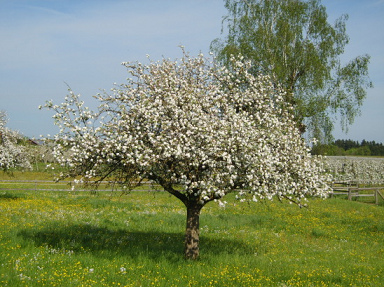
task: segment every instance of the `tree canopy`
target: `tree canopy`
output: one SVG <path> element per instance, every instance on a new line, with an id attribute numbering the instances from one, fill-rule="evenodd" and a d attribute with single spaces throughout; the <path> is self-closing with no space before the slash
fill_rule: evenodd
<path id="1" fill-rule="evenodd" d="M 230 70 L 203 56 L 191 57 L 183 50 L 183 58 L 174 61 L 167 59 L 145 65 L 141 63 L 124 63 L 130 75 L 127 83 L 115 88 L 112 93 L 103 93 L 96 97 L 100 104 L 97 111 L 92 111 L 85 107 L 80 98 L 71 91 L 62 104 L 56 105 L 49 101 L 45 106 L 56 111 L 55 122 L 60 128 L 54 153 L 59 162 L 69 170 L 61 176 L 81 177 L 80 181 L 89 182 L 106 179 L 120 183 L 123 189 L 128 191 L 148 179 L 160 185 L 164 190 L 183 202 L 187 209 L 185 252 L 187 258 L 194 259 L 199 256 L 199 217 L 201 209 L 209 202 L 214 201 L 225 204 L 223 197 L 234 191 L 240 201 L 278 198 L 300 204 L 308 196 L 324 196 L 328 190 L 320 160 L 310 155 L 294 123 L 292 115 L 288 111 L 279 108 L 279 102 L 283 100 L 284 93 L 276 89 L 267 77 L 249 74 L 249 63 L 234 60 Z"/>
<path id="2" fill-rule="evenodd" d="M 18 142 L 21 138 L 20 134 L 6 127 L 7 119 L 7 115 L 5 111 L 0 111 L 0 170 L 7 171 L 10 169 L 17 167 L 26 168 L 30 168 L 30 165 L 27 154 L 23 146 L 18 144 Z"/>
<path id="3" fill-rule="evenodd" d="M 223 18 L 224 39 L 215 39 L 211 45 L 211 49 L 226 66 L 230 65 L 230 56 L 239 54 L 252 61 L 251 71 L 255 74 L 260 73 L 270 76 L 273 83 L 284 88 L 286 92 L 285 101 L 293 105 L 295 118 L 302 132 L 307 131 L 309 136 L 315 137 L 322 141 L 332 140 L 333 125 L 337 116 L 340 118 L 342 127 L 346 130 L 360 112 L 360 108 L 366 95 L 366 89 L 372 86 L 368 73 L 369 55 L 358 56 L 343 65 L 340 57 L 349 41 L 346 29 L 347 15 L 343 15 L 335 21 L 334 25 L 329 24 L 326 9 L 319 0 L 225 0 L 225 6 L 228 10 L 228 15 Z"/>

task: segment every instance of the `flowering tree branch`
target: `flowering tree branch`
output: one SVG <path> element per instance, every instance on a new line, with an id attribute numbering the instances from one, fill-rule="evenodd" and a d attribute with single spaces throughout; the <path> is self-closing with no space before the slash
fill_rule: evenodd
<path id="1" fill-rule="evenodd" d="M 31 168 L 27 153 L 24 146 L 17 143 L 21 138 L 20 134 L 15 131 L 10 130 L 6 127 L 7 119 L 6 113 L 0 110 L 0 170 L 8 171 L 9 169 L 17 167 L 26 168 Z"/>
<path id="2" fill-rule="evenodd" d="M 145 65 L 138 63 L 123 63 L 131 76 L 126 83 L 114 89 L 112 94 L 103 93 L 96 97 L 100 103 L 97 113 L 84 107 L 78 96 L 71 92 L 60 106 L 49 102 L 45 106 L 56 111 L 55 120 L 61 129 L 57 137 L 58 144 L 54 152 L 57 159 L 63 166 L 69 167 L 69 172 L 61 176 L 81 176 L 84 182 L 106 177 L 129 187 L 143 179 L 150 179 L 162 186 L 168 192 L 183 202 L 187 209 L 187 222 L 185 256 L 194 259 L 198 257 L 198 218 L 201 208 L 210 201 L 221 201 L 227 193 L 236 192 L 240 201 L 279 198 L 299 203 L 309 196 L 325 196 L 328 190 L 320 160 L 310 155 L 289 111 L 290 107 L 281 105 L 284 93 L 276 88 L 266 76 L 248 74 L 249 64 L 233 58 L 233 68 L 229 70 L 218 65 L 214 59 L 207 59 L 202 55 L 192 58 L 183 49 L 183 56 L 178 62 L 165 59 Z"/>

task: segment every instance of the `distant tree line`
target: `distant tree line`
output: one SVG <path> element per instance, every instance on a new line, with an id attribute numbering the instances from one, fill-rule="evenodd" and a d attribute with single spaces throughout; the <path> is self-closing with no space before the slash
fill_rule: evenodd
<path id="1" fill-rule="evenodd" d="M 342 155 L 340 156 L 347 155 L 372 156 L 384 156 L 384 147 L 383 143 L 377 143 L 374 141 L 369 141 L 363 140 L 360 142 L 348 139 L 349 140 L 343 140 L 339 139 L 329 144 L 318 144 L 312 147 L 312 154 L 321 155 L 326 155 L 333 156 Z"/>

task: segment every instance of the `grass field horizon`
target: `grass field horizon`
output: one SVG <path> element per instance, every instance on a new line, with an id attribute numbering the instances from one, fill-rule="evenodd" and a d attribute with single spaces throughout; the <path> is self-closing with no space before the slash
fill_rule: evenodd
<path id="1" fill-rule="evenodd" d="M 136 191 L 124 196 L 103 191 L 93 195 L 86 191 L 65 192 L 55 191 L 25 191 L 21 190 L 0 190 L 0 286 L 15 286 L 384 286 L 384 209 L 382 204 L 378 206 L 370 204 L 336 198 L 324 200 L 318 199 L 309 199 L 309 207 L 300 209 L 296 206 L 275 201 L 258 203 L 242 204 L 236 201 L 233 195 L 227 196 L 228 205 L 223 209 L 213 202 L 203 208 L 200 222 L 201 258 L 195 262 L 183 260 L 183 246 L 186 210 L 180 201 L 164 192 Z M 24 172 L 25 179 L 36 176 Z M 46 175 L 39 175 L 44 180 Z"/>

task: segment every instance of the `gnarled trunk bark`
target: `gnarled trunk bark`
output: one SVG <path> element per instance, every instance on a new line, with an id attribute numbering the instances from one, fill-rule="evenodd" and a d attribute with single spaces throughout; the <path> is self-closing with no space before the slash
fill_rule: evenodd
<path id="1" fill-rule="evenodd" d="M 196 203 L 186 203 L 187 211 L 186 231 L 185 236 L 185 258 L 193 260 L 197 259 L 199 256 L 199 218 L 201 209 L 203 206 Z"/>

